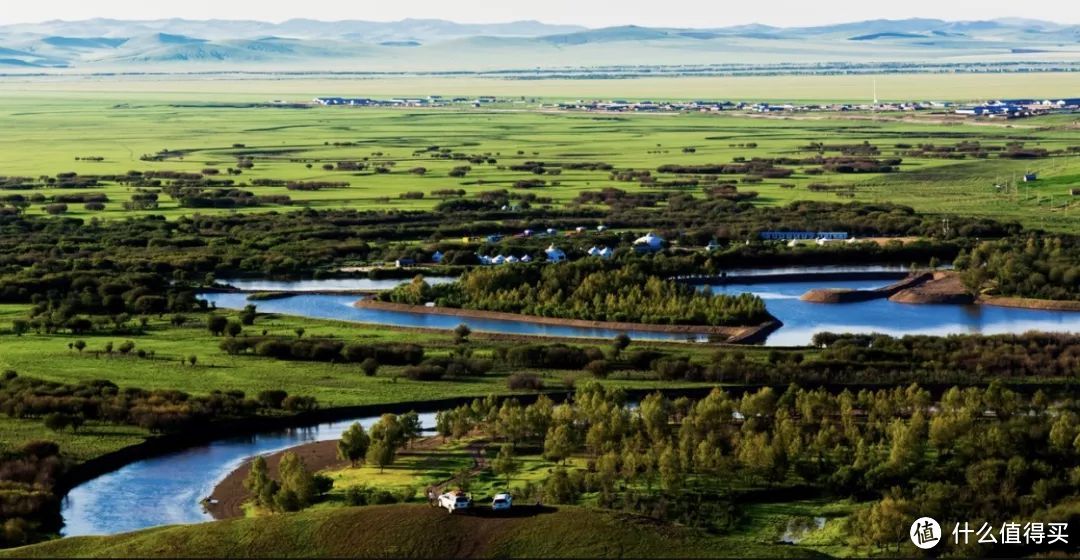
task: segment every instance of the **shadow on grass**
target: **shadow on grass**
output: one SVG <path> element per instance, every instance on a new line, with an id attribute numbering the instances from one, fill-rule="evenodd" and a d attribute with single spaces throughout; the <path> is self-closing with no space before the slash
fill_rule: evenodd
<path id="1" fill-rule="evenodd" d="M 451 514 L 454 515 L 463 515 L 480 518 L 525 518 L 554 513 L 559 509 L 555 507 L 540 505 L 514 505 L 511 509 L 495 511 L 488 506 L 475 506 L 466 512 Z"/>

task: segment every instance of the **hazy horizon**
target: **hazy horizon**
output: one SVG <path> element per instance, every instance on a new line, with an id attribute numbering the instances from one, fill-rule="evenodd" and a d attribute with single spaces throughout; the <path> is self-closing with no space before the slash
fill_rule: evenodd
<path id="1" fill-rule="evenodd" d="M 853 3 L 841 0 L 823 0 L 813 4 L 792 0 L 777 0 L 766 13 L 751 3 L 720 7 L 708 0 L 686 0 L 675 10 L 650 10 L 651 5 L 606 0 L 583 3 L 570 0 L 553 0 L 540 4 L 516 6 L 501 2 L 458 2 L 451 5 L 437 0 L 418 0 L 405 4 L 377 3 L 366 5 L 340 0 L 326 0 L 318 5 L 322 11 L 314 12 L 307 6 L 292 4 L 268 5 L 250 0 L 223 2 L 219 0 L 190 0 L 182 4 L 161 5 L 125 0 L 100 0 L 91 4 L 75 0 L 43 0 L 35 3 L 7 6 L 0 16 L 0 25 L 29 24 L 97 19 L 140 21 L 176 19 L 201 20 L 245 20 L 274 23 L 295 19 L 303 19 L 327 22 L 358 20 L 374 22 L 393 22 L 408 19 L 438 19 L 467 24 L 488 24 L 533 21 L 557 25 L 574 25 L 592 28 L 628 25 L 657 27 L 707 28 L 757 24 L 781 27 L 804 27 L 883 19 L 899 20 L 913 18 L 941 19 L 949 21 L 977 21 L 997 19 L 1033 19 L 1063 25 L 1080 24 L 1080 3 L 1057 8 L 1053 13 L 1032 18 L 1030 11 L 1015 3 L 1000 1 L 942 3 L 932 0 L 912 0 L 904 4 L 902 13 L 880 4 Z"/>

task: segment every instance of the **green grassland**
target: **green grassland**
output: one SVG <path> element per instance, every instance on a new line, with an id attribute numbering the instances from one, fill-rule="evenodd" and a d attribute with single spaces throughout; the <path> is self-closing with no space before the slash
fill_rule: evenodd
<path id="1" fill-rule="evenodd" d="M 515 371 L 499 366 L 484 376 L 449 379 L 436 382 L 414 381 L 401 376 L 402 366 L 382 366 L 375 377 L 364 376 L 358 365 L 278 360 L 254 356 L 231 356 L 219 348 L 222 339 L 207 332 L 202 315 L 193 315 L 186 327 L 172 327 L 167 319 L 151 318 L 145 330 L 125 335 L 100 334 L 86 335 L 28 333 L 18 338 L 9 332 L 11 320 L 26 315 L 27 306 L 0 304 L 0 371 L 13 370 L 21 375 L 66 383 L 106 379 L 122 387 L 136 387 L 149 390 L 179 390 L 199 395 L 217 391 L 239 390 L 252 397 L 261 391 L 283 389 L 294 395 L 314 396 L 323 408 L 331 407 L 416 402 L 457 397 L 481 397 L 492 393 L 509 394 L 505 378 Z M 247 327 L 247 333 L 295 336 L 296 328 L 303 328 L 305 337 L 334 337 L 347 343 L 371 343 L 407 340 L 423 344 L 428 357 L 448 354 L 454 346 L 452 333 L 436 331 L 415 331 L 336 321 L 315 320 L 283 315 L 261 315 L 254 326 Z M 32 439 L 56 440 L 73 460 L 82 461 L 140 442 L 149 432 L 133 427 L 88 423 L 76 433 L 48 431 L 39 419 L 24 420 L 0 417 L 0 448 L 15 448 Z M 642 373 L 616 372 L 604 383 L 629 389 L 692 386 L 692 382 L 664 382 Z M 589 377 L 586 372 L 553 370 L 541 372 L 549 389 L 559 390 L 569 380 L 582 380 Z M 489 341 L 484 334 L 473 334 L 476 357 L 490 356 L 494 344 L 508 345 L 515 342 Z M 108 341 L 117 346 L 130 339 L 136 346 L 130 355 L 106 354 L 102 351 Z M 67 347 L 76 340 L 83 340 L 87 346 L 82 352 Z M 134 354 L 140 349 L 153 353 L 153 358 L 139 358 Z M 198 358 L 195 366 L 180 361 L 191 356 Z M 707 352 L 689 345 L 681 345 L 692 351 Z M 764 351 L 750 352 L 763 360 Z M 606 346 L 608 341 L 596 340 L 597 346 Z"/>
<path id="2" fill-rule="evenodd" d="M 259 195 L 288 194 L 294 206 L 266 206 L 236 210 L 182 208 L 162 193 L 160 209 L 143 211 L 170 217 L 212 212 L 285 210 L 298 207 L 406 210 L 432 208 L 438 201 L 431 191 L 460 188 L 471 194 L 501 188 L 552 198 L 556 204 L 571 202 L 581 191 L 612 187 L 633 191 L 644 189 L 639 183 L 612 181 L 606 171 L 566 170 L 560 175 L 539 176 L 507 168 L 526 161 L 605 162 L 618 168 L 653 169 L 664 164 L 730 163 L 735 157 L 804 157 L 811 154 L 798 148 L 817 141 L 833 144 L 873 143 L 891 157 L 896 143 L 945 145 L 968 140 L 999 147 L 1012 140 L 1052 150 L 1075 146 L 1080 140 L 1074 117 L 1060 115 L 1005 123 L 943 123 L 935 119 L 900 115 L 822 115 L 767 118 L 735 114 L 595 114 L 540 111 L 525 103 L 522 109 L 385 109 L 327 108 L 295 109 L 239 106 L 222 103 L 229 95 L 207 94 L 195 102 L 190 91 L 169 91 L 167 80 L 154 92 L 27 95 L 10 91 L 0 93 L 0 118 L 20 133 L 0 137 L 3 175 L 35 177 L 73 171 L 83 175 L 122 174 L 130 170 L 199 172 L 209 167 L 225 172 L 241 155 L 254 155 L 254 167 L 233 178 L 239 187 Z M 797 200 L 897 202 L 927 212 L 991 217 L 1059 231 L 1077 231 L 1080 221 L 1077 197 L 1068 193 L 1080 183 L 1080 156 L 1062 156 L 1037 160 L 985 159 L 954 160 L 906 157 L 899 173 L 806 175 L 799 169 L 794 176 L 739 187 L 760 193 L 754 204 L 781 205 Z M 70 216 L 120 218 L 138 213 L 122 209 L 133 189 L 125 186 L 108 184 L 84 189 L 42 189 L 43 194 L 104 193 L 110 198 L 105 211 L 87 211 L 79 204 L 68 204 Z M 469 162 L 434 158 L 420 151 L 434 145 L 464 154 L 490 154 L 498 164 L 474 164 L 467 177 L 449 177 L 449 170 Z M 254 179 L 346 182 L 350 186 L 314 191 L 289 191 L 282 187 L 249 187 Z M 390 173 L 324 171 L 322 164 L 366 159 L 373 164 L 390 163 Z M 163 149 L 182 150 L 184 155 L 161 161 L 140 161 L 140 157 Z M 546 179 L 548 186 L 525 191 L 512 186 L 520 179 Z M 850 194 L 807 190 L 813 183 L 849 187 Z M 1017 183 L 1020 174 L 1039 171 L 1041 180 L 1030 184 Z M 399 198 L 402 193 L 419 191 L 427 195 L 421 200 Z M 414 167 L 426 167 L 426 176 L 408 172 Z M 1017 186 L 1006 191 L 994 187 L 1005 182 Z M 75 161 L 79 157 L 97 157 L 103 161 Z M 44 205 L 36 204 L 28 212 L 41 213 Z"/>
<path id="3" fill-rule="evenodd" d="M 0 335 L 0 370 L 16 370 L 20 375 L 67 383 L 106 378 L 122 387 L 180 390 L 202 395 L 215 390 L 240 390 L 252 396 L 264 390 L 285 388 L 290 394 L 315 396 L 323 407 L 398 403 L 507 392 L 505 379 L 513 370 L 497 367 L 487 375 L 434 382 L 414 381 L 400 376 L 402 366 L 382 366 L 375 377 L 365 377 L 358 365 L 276 360 L 257 356 L 232 356 L 218 348 L 223 338 L 208 333 L 203 315 L 193 315 L 186 327 L 171 327 L 166 319 L 151 319 L 145 331 L 127 335 L 101 334 L 80 335 L 27 333 L 19 338 L 7 333 Z M 333 337 L 347 343 L 414 342 L 423 344 L 428 357 L 448 354 L 453 346 L 453 333 L 433 331 L 416 331 L 355 323 L 317 320 L 274 314 L 261 316 L 246 332 L 252 335 L 267 334 L 295 337 L 295 329 L 304 328 L 304 337 Z M 651 388 L 662 384 L 650 375 L 616 372 L 605 382 L 626 388 Z M 542 372 L 553 390 L 562 387 L 565 380 L 589 377 L 586 372 L 554 370 Z M 106 354 L 102 350 L 109 341 L 116 346 L 130 339 L 136 346 L 130 355 Z M 490 357 L 491 347 L 480 333 L 472 335 L 477 342 L 474 357 Z M 76 340 L 85 340 L 87 347 L 81 352 L 67 347 Z M 133 355 L 140 349 L 154 353 L 153 357 L 140 358 Z M 23 306 L 5 305 L 0 310 L 12 314 Z M 197 356 L 196 366 L 180 362 L 190 356 Z M 0 330 L 8 330 L 9 324 L 0 314 Z M 609 341 L 597 340 L 594 345 L 606 347 Z M 680 386 L 669 382 L 662 382 L 665 387 Z M 635 343 L 634 348 L 646 347 L 646 343 Z M 749 351 L 763 356 L 765 351 Z"/>
<path id="4" fill-rule="evenodd" d="M 824 555 L 810 547 L 773 545 L 748 537 L 713 537 L 684 528 L 659 524 L 644 518 L 588 508 L 568 506 L 546 509 L 534 515 L 524 513 L 503 517 L 449 515 L 443 510 L 419 504 L 328 509 L 256 518 L 244 518 L 191 526 L 172 526 L 107 537 L 73 537 L 0 552 L 0 557 L 417 557 L 626 557 L 820 557 Z"/>

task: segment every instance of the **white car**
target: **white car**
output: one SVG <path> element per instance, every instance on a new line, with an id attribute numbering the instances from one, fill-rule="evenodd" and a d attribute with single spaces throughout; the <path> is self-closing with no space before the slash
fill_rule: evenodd
<path id="1" fill-rule="evenodd" d="M 463 492 L 456 491 L 442 494 L 438 499 L 439 507 L 447 509 L 449 513 L 454 513 L 458 511 L 466 511 L 472 507 L 472 498 Z"/>
<path id="2" fill-rule="evenodd" d="M 492 510 L 497 511 L 510 509 L 512 505 L 512 496 L 508 493 L 499 493 L 494 496 L 491 505 Z"/>

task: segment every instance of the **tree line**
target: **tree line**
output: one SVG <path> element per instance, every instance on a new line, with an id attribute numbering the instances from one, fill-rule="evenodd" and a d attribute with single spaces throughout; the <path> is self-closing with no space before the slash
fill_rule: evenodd
<path id="1" fill-rule="evenodd" d="M 651 394 L 632 407 L 622 391 L 591 383 L 578 388 L 571 401 L 557 405 L 544 396 L 526 407 L 513 400 L 481 399 L 438 415 L 437 429 L 445 437 L 461 437 L 479 432 L 521 451 L 536 449 L 556 465 L 544 482 L 524 490 L 554 503 L 576 503 L 585 493 L 595 493 L 601 506 L 637 511 L 669 520 L 689 521 L 721 533 L 736 526 L 744 505 L 761 496 L 808 489 L 820 496 L 855 499 L 863 504 L 852 518 L 846 540 L 864 552 L 898 551 L 910 553 L 907 529 L 920 514 L 946 520 L 988 521 L 1015 520 L 1057 521 L 1070 519 L 1069 509 L 1057 509 L 1075 500 L 1080 476 L 1080 431 L 1077 427 L 1077 402 L 1072 397 L 1052 398 L 1040 391 L 1028 397 L 995 384 L 982 388 L 950 388 L 937 397 L 916 385 L 888 389 L 834 392 L 790 386 L 785 392 L 767 388 L 738 395 L 716 389 L 700 400 Z M 995 549 L 974 543 L 954 550 L 950 544 L 944 549 L 963 554 L 989 555 Z M 697 515 L 685 505 L 709 503 L 708 515 Z"/>

